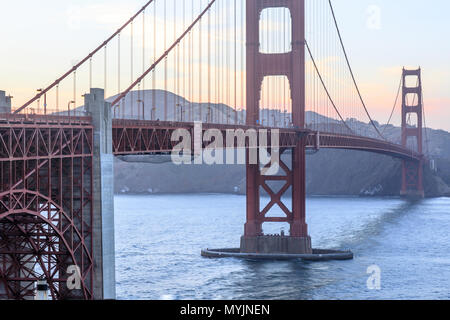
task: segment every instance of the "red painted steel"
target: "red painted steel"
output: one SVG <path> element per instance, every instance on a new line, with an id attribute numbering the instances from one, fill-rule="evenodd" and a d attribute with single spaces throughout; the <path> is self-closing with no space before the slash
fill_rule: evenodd
<path id="1" fill-rule="evenodd" d="M 113 107 L 117 105 L 123 98 L 144 80 L 147 75 L 155 69 L 157 65 L 163 61 L 173 50 L 185 37 L 187 35 L 209 10 L 215 2 L 215 0 L 211 0 L 206 7 L 192 23 L 160 57 L 137 79 L 124 91 L 117 97 L 116 97 L 112 103 Z"/>
<path id="2" fill-rule="evenodd" d="M 105 47 L 125 29 L 129 25 L 143 12 L 144 12 L 149 5 L 154 1 L 150 0 L 133 16 L 107 39 L 100 45 L 94 50 L 90 53 L 63 75 L 46 88 L 39 91 L 40 92 L 13 113 L 18 114 L 43 96 L 45 96 L 52 89 L 61 83 L 62 81 L 75 72 L 88 61 L 97 53 L 103 48 Z"/>
<path id="3" fill-rule="evenodd" d="M 92 135 L 91 117 L 69 117 L 26 115 L 0 115 L 0 299 L 28 299 L 33 297 L 35 281 L 42 278 L 48 279 L 52 297 L 56 299 L 92 298 Z M 394 144 L 358 136 L 319 133 L 304 129 L 274 129 L 257 126 L 244 126 L 204 124 L 201 130 L 219 129 L 223 136 L 225 146 L 227 130 L 269 130 L 280 130 L 280 153 L 293 150 L 293 166 L 289 167 L 282 161 L 280 173 L 274 176 L 263 176 L 258 166 L 249 166 L 257 172 L 247 172 L 248 179 L 256 188 L 249 199 L 255 199 L 250 217 L 254 218 L 254 229 L 246 230 L 252 234 L 260 234 L 262 222 L 289 222 L 292 226 L 291 234 L 300 236 L 308 233 L 304 222 L 303 197 L 294 198 L 291 208 L 283 200 L 283 195 L 290 190 L 304 195 L 304 171 L 295 168 L 303 168 L 304 148 L 339 148 L 375 152 L 409 160 L 407 163 L 417 163 L 422 159 L 421 155 Z M 181 127 L 193 135 L 194 123 L 127 120 L 113 120 L 113 150 L 115 155 L 152 154 L 169 153 L 178 142 L 171 142 L 172 133 Z M 72 264 L 80 266 L 82 273 L 82 291 L 65 291 L 68 276 L 65 271 Z M 271 200 L 264 208 L 260 208 L 259 192 L 263 189 L 268 193 Z M 279 206 L 286 216 L 282 218 L 269 217 L 268 212 L 275 206 Z M 276 192 L 269 187 L 274 180 L 286 182 L 284 186 Z M 235 140 L 234 149 L 239 146 Z M 249 140 L 244 146 L 249 148 Z M 204 141 L 202 148 L 208 146 Z"/>
<path id="4" fill-rule="evenodd" d="M 93 293 L 93 164 L 93 130 L 91 117 L 78 117 L 0 114 L 0 299 L 33 299 L 35 292 L 35 282 L 46 278 L 53 299 L 93 299 Z M 305 168 L 307 148 L 323 148 L 346 149 L 379 153 L 403 159 L 402 195 L 423 194 L 422 115 L 422 87 L 420 70 L 403 70 L 402 146 L 383 141 L 360 136 L 332 133 L 315 132 L 305 128 L 305 0 L 247 0 L 246 20 L 247 44 L 246 125 L 223 125 L 203 124 L 202 131 L 217 129 L 222 133 L 225 147 L 228 130 L 268 130 L 269 137 L 273 129 L 280 132 L 280 154 L 291 151 L 292 163 L 290 167 L 280 159 L 280 171 L 274 175 L 264 175 L 260 165 L 249 164 L 247 154 L 247 220 L 245 226 L 245 236 L 251 237 L 261 235 L 264 222 L 279 222 L 290 223 L 290 236 L 304 238 L 308 236 L 305 205 Z M 129 120 L 113 120 L 113 154 L 118 155 L 159 154 L 170 153 L 179 142 L 171 139 L 175 130 L 184 129 L 192 135 L 191 147 L 194 151 L 194 123 Z M 289 80 L 292 102 L 292 129 L 265 128 L 259 125 L 261 85 L 266 76 L 286 76 Z M 259 33 L 260 15 L 264 8 L 284 7 L 290 10 L 292 23 L 292 50 L 286 53 L 268 54 L 260 53 Z M 45 94 L 87 61 L 132 22 L 153 1 L 149 1 L 142 9 L 104 43 L 64 75 L 16 111 L 17 113 Z M 211 0 L 204 11 L 149 70 L 136 80 L 113 104 L 117 103 L 145 77 L 183 38 L 215 2 Z M 77 265 L 81 271 L 81 290 L 68 290 L 66 283 L 68 279 L 67 267 Z M 407 115 L 417 113 L 418 127 L 407 127 Z M 406 76 L 417 76 L 418 87 L 406 88 Z M 265 207 L 260 207 L 260 193 L 264 189 L 271 199 Z M 417 149 L 413 152 L 407 148 L 407 139 L 412 136 L 417 138 Z M 271 217 L 267 214 L 277 205 L 285 217 Z M 407 105 L 407 94 L 417 94 L 417 105 Z M 270 186 L 272 181 L 284 181 L 283 187 L 275 192 Z M 283 196 L 291 191 L 292 204 L 287 204 Z M 232 148 L 242 147 L 235 138 Z M 250 147 L 248 138 L 245 143 L 248 153 Z M 208 143 L 202 141 L 202 148 L 206 148 Z M 268 153 L 276 151 L 269 148 Z"/>
<path id="5" fill-rule="evenodd" d="M 209 129 L 216 129 L 220 130 L 224 138 L 223 145 L 226 145 L 226 136 L 227 130 L 242 130 L 246 131 L 250 129 L 256 130 L 267 129 L 269 136 L 272 130 L 279 130 L 280 136 L 279 146 L 282 148 L 292 148 L 296 147 L 300 137 L 306 136 L 305 148 L 344 149 L 349 150 L 364 151 L 386 155 L 396 158 L 409 160 L 415 162 L 420 161 L 423 157 L 421 154 L 396 144 L 381 140 L 366 137 L 333 133 L 316 132 L 306 129 L 276 129 L 259 126 L 202 124 L 203 133 Z M 113 120 L 113 151 L 115 155 L 149 154 L 168 153 L 172 152 L 173 148 L 179 142 L 172 142 L 171 137 L 173 132 L 178 129 L 186 129 L 193 137 L 194 123 L 182 122 L 173 122 L 130 120 Z M 233 148 L 238 147 L 236 140 Z M 248 146 L 248 139 L 245 144 Z M 207 143 L 203 143 L 204 148 Z"/>
<path id="6" fill-rule="evenodd" d="M 35 282 L 41 279 L 47 279 L 52 299 L 91 299 L 93 283 L 92 230 L 92 137 L 93 130 L 89 118 L 44 117 L 37 116 L 0 115 L 0 299 L 33 299 L 35 294 Z M 68 279 L 67 268 L 72 265 L 79 266 L 81 274 L 81 290 L 68 290 L 66 284 Z"/>
<path id="7" fill-rule="evenodd" d="M 423 115 L 422 92 L 422 88 L 421 69 L 413 70 L 409 70 L 403 69 L 402 80 L 403 78 L 402 97 L 402 146 L 405 148 L 411 147 L 408 142 L 409 138 L 414 138 L 413 146 L 418 154 L 423 154 Z M 423 158 L 418 161 L 412 161 L 409 159 L 404 159 L 402 165 L 402 184 L 401 195 L 406 196 L 419 196 L 424 197 L 423 178 Z M 406 77 L 412 77 L 417 79 L 417 85 L 413 87 L 407 87 Z M 417 124 L 408 125 L 408 117 L 413 114 L 417 115 Z M 408 95 L 413 95 L 409 100 Z"/>
<path id="8" fill-rule="evenodd" d="M 172 135 L 175 130 L 184 129 L 188 131 L 193 138 L 194 136 L 194 123 L 178 122 L 144 121 L 138 120 L 113 120 L 113 151 L 115 155 L 147 154 L 170 153 L 179 142 L 171 140 Z M 299 135 L 305 135 L 308 131 L 304 131 L 289 129 L 275 129 L 256 126 L 249 126 L 202 124 L 202 133 L 210 129 L 215 129 L 220 131 L 224 139 L 221 145 L 226 146 L 226 138 L 228 130 L 242 130 L 245 132 L 249 130 L 253 130 L 257 131 L 261 129 L 267 130 L 269 136 L 273 130 L 279 130 L 281 147 L 295 147 L 297 143 Z M 238 142 L 235 138 L 233 148 L 238 148 Z M 203 142 L 201 147 L 205 148 L 209 143 Z M 245 147 L 249 147 L 249 142 L 247 138 Z M 192 138 L 191 144 L 194 151 L 194 142 Z"/>
<path id="9" fill-rule="evenodd" d="M 260 109 L 259 105 L 262 83 L 265 76 L 286 76 L 289 80 L 292 102 L 292 116 L 294 128 L 300 130 L 305 128 L 305 5 L 304 0 L 247 0 L 246 19 L 247 38 L 247 125 L 256 125 L 260 123 L 259 119 Z M 302 135 L 292 147 L 292 169 L 285 170 L 287 182 L 286 187 L 282 189 L 283 195 L 290 187 L 292 194 L 292 212 L 286 210 L 287 206 L 283 202 L 280 193 L 274 194 L 266 183 L 273 177 L 263 175 L 259 165 L 247 164 L 247 219 L 244 236 L 253 237 L 262 234 L 262 223 L 274 221 L 265 217 L 266 209 L 260 211 L 260 188 L 265 189 L 272 198 L 271 204 L 276 203 L 286 213 L 287 218 L 282 220 L 289 223 L 291 228 L 290 235 L 297 237 L 308 237 L 305 216 L 305 156 L 306 136 Z M 275 7 L 282 7 L 290 10 L 292 25 L 292 51 L 279 54 L 261 54 L 260 49 L 259 37 L 260 17 L 262 10 Z"/>
<path id="10" fill-rule="evenodd" d="M 27 299 L 34 295 L 34 282 L 43 277 L 49 280 L 51 294 L 54 299 L 92 298 L 92 129 L 90 117 L 79 118 L 44 116 L 0 115 L 0 298 Z M 290 234 L 301 236 L 308 233 L 304 222 L 303 197 L 293 198 L 292 209 L 283 202 L 283 195 L 289 190 L 304 194 L 304 171 L 294 169 L 303 161 L 305 148 L 333 148 L 358 150 L 381 153 L 407 160 L 406 165 L 412 164 L 407 171 L 406 181 L 413 186 L 416 177 L 414 171 L 422 158 L 420 154 L 388 142 L 356 136 L 320 133 L 304 129 L 280 129 L 280 153 L 293 149 L 293 165 L 290 169 L 282 160 L 280 173 L 274 176 L 263 176 L 256 165 L 257 172 L 247 172 L 250 184 L 254 178 L 253 206 L 249 216 L 254 219 L 254 229 L 245 229 L 252 234 L 259 234 L 263 222 L 289 222 L 293 227 Z M 182 127 L 193 135 L 194 123 L 124 120 L 113 120 L 113 150 L 116 155 L 171 153 L 176 142 L 171 141 L 172 132 Z M 83 288 L 81 292 L 67 291 L 65 286 L 68 276 L 64 271 L 71 263 L 81 267 L 83 278 Z M 225 146 L 227 130 L 241 129 L 246 130 L 271 129 L 258 126 L 205 125 L 202 132 L 212 128 L 222 131 Z M 263 208 L 259 208 L 259 191 L 266 190 L 272 200 Z M 267 217 L 268 211 L 278 205 L 287 216 L 283 218 Z M 276 193 L 270 187 L 270 181 L 285 181 L 285 185 Z"/>

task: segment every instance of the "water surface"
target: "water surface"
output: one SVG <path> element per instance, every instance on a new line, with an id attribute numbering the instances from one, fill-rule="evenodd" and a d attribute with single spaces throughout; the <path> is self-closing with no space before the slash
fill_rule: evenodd
<path id="1" fill-rule="evenodd" d="M 314 248 L 350 248 L 355 254 L 355 260 L 313 263 L 299 261 L 281 262 L 267 262 L 232 259 L 205 259 L 200 256 L 200 248 L 238 247 L 245 220 L 245 196 L 208 194 L 194 195 L 115 196 L 117 293 L 119 299 L 389 299 L 450 299 L 450 198 L 432 199 L 414 202 L 393 198 L 338 198 L 326 197 L 308 198 L 307 203 L 307 219 Z M 367 268 L 374 264 L 381 268 L 381 290 L 368 290 L 367 285 Z M 265 232 L 279 233 L 280 225 L 264 225 Z"/>

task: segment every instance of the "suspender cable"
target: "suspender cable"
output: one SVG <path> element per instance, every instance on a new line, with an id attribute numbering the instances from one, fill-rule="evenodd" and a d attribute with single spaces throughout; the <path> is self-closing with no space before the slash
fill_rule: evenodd
<path id="1" fill-rule="evenodd" d="M 193 78 L 192 71 L 192 67 L 193 63 L 192 56 L 192 51 L 193 43 L 192 45 L 193 39 L 192 32 L 189 32 L 188 35 L 188 85 L 189 107 L 189 121 L 194 121 L 193 109 L 192 96 L 192 76 Z M 191 8 L 191 19 L 193 19 L 194 15 L 194 11 L 193 7 L 194 5 L 193 0 L 191 0 L 191 4 L 190 2 Z"/>
<path id="2" fill-rule="evenodd" d="M 225 38 L 225 47 L 226 75 L 226 123 L 229 124 L 230 113 L 230 76 L 229 78 L 230 72 L 229 51 L 229 31 L 228 33 L 229 27 L 229 9 L 228 5 L 226 5 L 225 10 L 226 27 Z"/>
<path id="3" fill-rule="evenodd" d="M 186 98 L 186 54 L 185 56 L 186 50 L 186 44 L 184 40 L 183 42 L 182 49 L 183 55 L 182 60 L 183 60 L 182 64 L 183 74 L 182 95 L 184 104 L 185 104 Z M 185 1 L 183 1 L 183 29 L 185 29 L 186 19 L 186 8 Z M 186 104 L 182 107 L 186 108 Z"/>
<path id="4" fill-rule="evenodd" d="M 120 94 L 121 90 L 120 75 L 121 77 L 121 53 L 120 36 L 122 35 L 118 34 L 118 53 L 117 51 L 118 59 L 117 69 L 118 75 L 118 80 L 117 84 L 118 86 L 118 90 L 117 94 Z"/>
<path id="5" fill-rule="evenodd" d="M 424 125 L 425 137 L 426 153 L 429 157 L 430 155 L 429 141 L 428 134 L 428 130 L 427 126 L 426 117 L 425 106 L 423 100 L 423 93 L 422 95 L 422 103 L 423 117 Z"/>
<path id="6" fill-rule="evenodd" d="M 76 95 L 76 71 L 74 71 L 73 74 L 73 103 L 75 109 L 77 104 Z"/>
<path id="7" fill-rule="evenodd" d="M 185 31 L 154 63 L 130 86 L 120 95 L 112 102 L 113 107 L 115 105 L 129 92 L 145 77 L 163 60 L 167 57 L 167 56 L 177 45 L 193 28 L 202 18 L 215 2 L 217 0 L 211 0 L 207 7 L 202 11 L 192 23 Z"/>
<path id="8" fill-rule="evenodd" d="M 56 110 L 58 114 L 59 111 L 59 85 L 57 85 L 56 88 Z"/>
<path id="9" fill-rule="evenodd" d="M 131 83 L 133 83 L 134 77 L 133 67 L 134 63 L 134 31 L 133 29 L 134 25 L 132 21 L 130 29 L 130 69 Z M 134 115 L 134 94 L 132 90 L 130 93 L 130 113 L 132 119 Z"/>
<path id="10" fill-rule="evenodd" d="M 353 132 L 349 126 L 347 125 L 338 109 L 333 100 L 325 84 L 321 74 L 318 68 L 307 41 L 305 41 L 306 47 L 313 64 L 316 72 L 319 78 L 323 88 L 325 92 L 328 97 L 329 102 L 330 101 L 338 115 L 343 123 L 352 134 Z"/>
<path id="11" fill-rule="evenodd" d="M 146 15 L 145 14 L 145 9 L 142 14 L 143 20 L 142 24 L 143 24 L 142 46 L 142 72 L 145 72 L 145 64 L 146 54 L 145 47 L 146 43 L 145 38 L 146 33 L 145 32 L 145 19 Z M 141 104 L 142 110 L 142 120 L 145 120 L 145 77 L 142 81 L 142 100 Z"/>
<path id="12" fill-rule="evenodd" d="M 403 81 L 401 76 L 400 81 L 398 88 L 397 93 L 392 111 L 388 120 L 385 127 L 384 128 L 382 132 L 383 133 L 384 133 L 386 129 L 391 123 L 391 121 L 393 117 L 394 113 L 396 109 L 400 94 L 402 86 L 402 83 Z"/>
<path id="13" fill-rule="evenodd" d="M 208 29 L 208 38 L 207 36 L 208 41 L 207 46 L 208 46 L 207 55 L 208 53 L 207 61 L 208 59 L 207 65 L 208 63 L 208 79 L 207 83 L 208 89 L 207 87 L 208 92 L 207 95 L 208 111 L 208 115 L 207 122 L 210 123 L 212 122 L 211 105 L 211 36 L 210 38 L 211 32 L 211 13 L 212 12 L 208 11 L 208 23 L 207 21 Z"/>
<path id="14" fill-rule="evenodd" d="M 106 98 L 107 94 L 106 95 L 107 88 L 107 46 L 105 46 L 104 49 L 104 95 Z"/>
<path id="15" fill-rule="evenodd" d="M 152 103 L 151 120 L 155 120 L 157 119 L 156 108 L 156 72 L 155 68 L 152 73 Z M 157 6 L 156 8 L 156 0 L 153 7 L 154 8 L 153 23 L 153 48 L 154 46 L 153 54 L 153 58 L 152 62 L 156 61 L 157 57 L 157 52 L 156 43 L 157 45 L 156 37 L 157 33 L 156 32 L 157 28 L 156 13 Z"/>
<path id="16" fill-rule="evenodd" d="M 199 86 L 198 90 L 199 94 L 198 100 L 199 112 L 199 121 L 203 123 L 202 112 L 202 62 L 202 22 L 200 19 L 199 24 Z M 200 0 L 199 6 L 202 7 L 202 0 Z"/>
<path id="17" fill-rule="evenodd" d="M 234 124 L 237 124 L 238 121 L 237 116 L 237 0 L 234 0 L 234 52 L 234 114 L 235 112 L 234 120 Z"/>
<path id="18" fill-rule="evenodd" d="M 216 100 L 216 117 L 215 121 L 216 123 L 220 123 L 219 111 L 220 97 L 220 60 L 219 53 L 220 51 L 219 32 L 220 21 L 219 10 L 216 10 L 215 17 L 215 29 L 216 27 L 215 36 L 215 80 L 216 88 L 215 92 Z"/>
<path id="19" fill-rule="evenodd" d="M 242 119 L 242 123 L 245 123 L 244 108 L 246 111 L 245 104 L 245 99 L 246 99 L 244 71 L 245 69 L 245 56 L 244 51 L 245 45 L 245 28 L 244 1 L 241 1 L 241 46 L 240 44 L 241 50 L 241 99 Z"/>
<path id="20" fill-rule="evenodd" d="M 168 102 L 167 87 L 167 64 L 168 66 L 167 58 L 167 54 L 164 58 L 164 121 L 168 120 L 168 113 L 167 106 Z M 164 50 L 168 49 L 167 48 L 167 25 L 166 27 L 167 19 L 167 1 L 164 1 L 164 21 L 163 25 L 164 32 L 163 30 L 164 44 Z"/>
<path id="21" fill-rule="evenodd" d="M 89 63 L 89 88 L 92 88 L 92 58 L 90 58 Z"/>
<path id="22" fill-rule="evenodd" d="M 377 127 L 370 114 L 367 108 L 361 93 L 349 61 L 349 60 L 343 41 L 334 10 L 331 0 L 328 0 L 331 11 L 333 18 L 334 23 L 337 31 L 340 42 L 349 70 L 351 76 L 357 92 L 360 100 L 369 119 L 371 123 L 371 124 L 375 129 L 378 135 L 384 140 L 386 140 Z"/>
<path id="23" fill-rule="evenodd" d="M 19 113 L 24 109 L 44 95 L 53 88 L 75 71 L 81 66 L 85 63 L 94 55 L 110 42 L 113 39 L 139 15 L 146 8 L 154 1 L 150 0 L 128 21 L 111 36 L 93 51 L 72 68 L 68 71 L 62 76 L 49 86 L 40 92 L 34 97 L 14 112 L 15 114 Z"/>
<path id="24" fill-rule="evenodd" d="M 173 83 L 174 88 L 173 89 L 173 93 L 176 95 L 173 100 L 173 108 L 174 120 L 177 120 L 178 110 L 179 108 L 180 116 L 180 120 L 181 122 L 182 114 L 181 116 L 182 111 L 180 108 L 178 97 L 177 86 L 177 79 L 178 77 L 177 72 L 178 68 L 177 63 L 177 57 L 179 49 L 178 46 L 174 48 L 174 55 L 173 59 L 174 65 L 173 72 L 174 76 Z M 177 25 L 176 12 L 177 5 L 174 2 L 173 8 L 174 6 L 173 19 L 173 28 L 174 28 L 173 32 L 174 42 L 176 38 Z"/>

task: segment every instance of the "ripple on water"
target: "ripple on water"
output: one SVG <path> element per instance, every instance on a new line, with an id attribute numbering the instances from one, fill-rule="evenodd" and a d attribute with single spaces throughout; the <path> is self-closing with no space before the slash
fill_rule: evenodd
<path id="1" fill-rule="evenodd" d="M 238 247 L 245 218 L 245 196 L 200 194 L 190 195 L 117 196 L 115 200 L 116 224 L 117 291 L 119 299 L 158 299 L 162 300 L 185 299 L 448 299 L 450 295 L 450 243 L 447 235 L 450 225 L 450 199 L 446 198 L 426 200 L 414 203 L 392 198 L 380 199 L 334 198 L 320 197 L 307 200 L 309 230 L 315 247 L 352 249 L 355 254 L 355 260 L 313 263 L 300 261 L 280 262 L 267 262 L 233 259 L 212 260 L 200 257 L 200 249 L 207 247 Z M 374 263 L 382 269 L 382 289 L 378 291 L 367 290 L 367 268 Z M 267 232 L 278 232 L 277 227 L 269 226 Z"/>

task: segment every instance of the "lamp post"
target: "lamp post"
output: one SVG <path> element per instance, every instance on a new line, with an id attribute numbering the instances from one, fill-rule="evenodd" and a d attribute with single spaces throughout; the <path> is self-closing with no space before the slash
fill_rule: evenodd
<path id="1" fill-rule="evenodd" d="M 211 107 L 212 106 L 208 105 L 208 109 L 207 120 L 208 123 L 212 123 L 211 111 Z"/>
<path id="2" fill-rule="evenodd" d="M 114 106 L 114 119 L 116 119 L 116 111 L 119 107 L 121 105 L 118 104 Z"/>
<path id="3" fill-rule="evenodd" d="M 70 117 L 71 116 L 70 113 L 70 106 L 71 104 L 75 104 L 75 101 L 71 100 L 73 101 L 69 101 L 68 104 L 68 116 Z"/>
<path id="4" fill-rule="evenodd" d="M 137 99 L 138 104 L 141 103 L 142 105 L 142 120 L 145 120 L 145 104 L 144 100 L 139 99 L 138 101 Z"/>
<path id="5" fill-rule="evenodd" d="M 180 109 L 180 122 L 183 122 L 184 120 L 184 109 L 182 104 L 176 104 L 177 108 L 177 110 Z"/>
<path id="6" fill-rule="evenodd" d="M 44 93 L 44 113 L 46 116 L 47 112 L 47 102 L 46 93 Z M 41 89 L 37 89 L 37 92 L 41 92 L 43 91 L 42 87 Z"/>
<path id="7" fill-rule="evenodd" d="M 152 109 L 151 116 L 151 120 L 155 120 L 156 116 L 156 106 L 153 106 Z"/>

